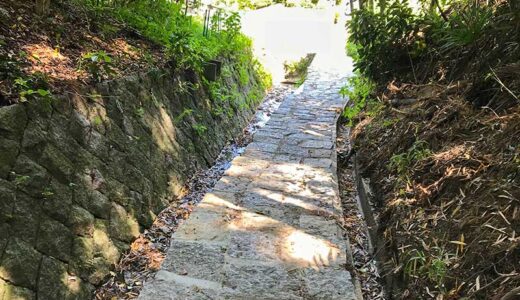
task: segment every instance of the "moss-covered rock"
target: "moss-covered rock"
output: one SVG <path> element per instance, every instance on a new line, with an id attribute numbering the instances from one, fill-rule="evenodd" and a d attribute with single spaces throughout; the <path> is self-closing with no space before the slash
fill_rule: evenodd
<path id="1" fill-rule="evenodd" d="M 0 299 L 9 292 L 10 297 L 49 299 L 89 299 L 94 285 L 99 285 L 143 228 L 151 226 L 157 214 L 173 200 L 183 195 L 187 180 L 200 169 L 210 166 L 226 142 L 241 131 L 253 113 L 256 100 L 247 100 L 248 95 L 260 95 L 262 91 L 249 70 L 246 83 L 244 69 L 230 69 L 229 76 L 218 83 L 225 93 L 227 89 L 237 100 L 210 98 L 208 88 L 194 75 L 189 77 L 190 83 L 184 82 L 186 74 L 176 74 L 170 70 L 156 70 L 88 88 L 75 94 L 49 99 L 35 99 L 27 103 L 0 108 L 0 252 Z M 213 110 L 217 106 L 224 113 L 216 115 Z"/>
<path id="2" fill-rule="evenodd" d="M 12 168 L 16 161 L 19 152 L 20 146 L 18 142 L 0 137 L 0 178 L 7 178 Z"/>
<path id="3" fill-rule="evenodd" d="M 43 214 L 40 206 L 39 200 L 29 196 L 21 192 L 17 192 L 13 194 L 14 197 L 13 208 L 9 223 L 10 227 L 10 235 L 18 238 L 34 246 L 37 238 L 40 218 Z"/>
<path id="4" fill-rule="evenodd" d="M 41 265 L 40 277 L 37 288 L 38 298 L 47 299 L 65 299 L 68 292 L 67 284 L 69 280 L 69 276 L 67 272 L 67 265 L 63 263 L 58 260 L 51 257 L 43 257 Z"/>
<path id="5" fill-rule="evenodd" d="M 0 108 L 0 131 L 6 132 L 1 135 L 14 140 L 20 140 L 20 139 L 27 124 L 27 115 L 24 108 L 21 104 L 17 104 Z"/>
<path id="6" fill-rule="evenodd" d="M 40 222 L 37 241 L 36 245 L 36 249 L 41 252 L 50 256 L 57 258 L 62 261 L 68 262 L 71 258 L 73 235 L 71 231 L 64 225 L 49 218 L 43 218 Z"/>
<path id="7" fill-rule="evenodd" d="M 36 299 L 35 294 L 32 290 L 10 284 L 7 282 L 0 279 L 0 299 L 19 300 L 31 300 Z"/>
<path id="8" fill-rule="evenodd" d="M 133 216 L 126 211 L 124 207 L 119 205 L 115 203 L 112 203 L 110 218 L 110 235 L 115 238 L 119 240 L 129 242 L 136 238 L 139 234 L 139 225 L 137 221 L 135 216 Z"/>
<path id="9" fill-rule="evenodd" d="M 82 236 L 90 237 L 93 235 L 94 229 L 95 218 L 90 212 L 83 208 L 73 204 L 69 218 L 67 221 L 68 226 L 75 235 Z"/>
<path id="10" fill-rule="evenodd" d="M 18 238 L 11 238 L 3 255 L 1 260 L 0 277 L 17 286 L 34 289 L 36 286 L 38 275 L 38 270 L 42 256 L 39 252 L 38 252 L 29 244 Z"/>

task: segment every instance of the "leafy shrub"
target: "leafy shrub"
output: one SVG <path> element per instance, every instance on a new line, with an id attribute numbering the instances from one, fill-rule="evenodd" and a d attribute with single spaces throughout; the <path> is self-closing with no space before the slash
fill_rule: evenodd
<path id="1" fill-rule="evenodd" d="M 50 98 L 51 94 L 49 90 L 44 88 L 39 88 L 35 87 L 36 85 L 34 78 L 25 79 L 20 77 L 14 80 L 14 85 L 19 92 L 19 102 L 25 102 L 35 97 Z"/>
<path id="2" fill-rule="evenodd" d="M 115 72 L 112 67 L 112 60 L 110 56 L 104 51 L 96 51 L 94 52 L 89 52 L 83 55 L 80 61 L 79 69 L 85 69 L 93 77 L 95 81 L 100 81 L 104 78 L 108 77 L 114 74 Z"/>
<path id="3" fill-rule="evenodd" d="M 296 61 L 288 61 L 284 62 L 285 79 L 289 82 L 294 82 L 299 87 L 305 80 L 307 76 L 307 72 L 309 67 L 314 59 L 315 55 L 314 53 L 310 53 Z"/>
<path id="4" fill-rule="evenodd" d="M 457 259 L 456 255 L 448 252 L 444 249 L 439 247 L 432 247 L 427 255 L 424 251 L 414 249 L 405 254 L 407 258 L 404 268 L 404 272 L 408 279 L 413 278 L 420 278 L 433 282 L 438 289 L 443 290 L 445 289 L 444 284 L 449 267 Z"/>
<path id="5" fill-rule="evenodd" d="M 105 5 L 110 7 L 109 11 L 122 21 L 132 27 L 140 34 L 155 42 L 165 46 L 167 56 L 171 66 L 178 70 L 185 71 L 192 76 L 202 75 L 204 64 L 212 60 L 224 61 L 222 77 L 229 77 L 237 73 L 239 85 L 243 86 L 251 84 L 250 75 L 259 80 L 262 87 L 254 87 L 267 89 L 271 83 L 270 75 L 263 68 L 253 57 L 251 40 L 241 33 L 241 21 L 238 13 L 221 10 L 213 10 L 213 16 L 210 22 L 209 35 L 204 31 L 201 17 L 184 15 L 184 3 L 166 0 L 133 0 L 131 1 L 108 1 Z M 216 106 L 211 110 L 216 114 L 232 114 L 232 110 L 222 103 L 237 99 L 238 87 L 229 87 L 226 80 L 218 79 L 213 83 L 205 82 L 203 76 L 197 76 L 202 79 L 204 87 Z M 190 82 L 180 81 L 178 85 L 178 90 L 183 93 L 190 93 L 193 88 Z M 247 72 L 252 65 L 255 72 Z M 199 126 L 197 132 L 203 132 L 203 128 Z M 187 115 L 182 113 L 178 121 Z"/>
<path id="6" fill-rule="evenodd" d="M 379 82 L 395 79 L 402 81 L 427 82 L 431 80 L 450 81 L 464 79 L 474 83 L 467 96 L 478 106 L 496 103 L 496 107 L 504 108 L 518 102 L 519 89 L 506 89 L 503 82 L 494 76 L 489 76 L 491 70 L 517 63 L 520 59 L 520 33 L 518 26 L 520 18 L 518 1 L 487 2 L 459 0 L 445 1 L 423 1 L 423 8 L 414 12 L 405 0 L 392 0 L 389 6 L 376 9 L 364 9 L 353 12 L 352 20 L 348 22 L 349 34 L 346 52 L 353 57 L 356 69 L 369 78 Z M 498 98 L 510 104 L 500 106 Z M 519 85 L 515 83 L 511 83 L 512 88 Z"/>
<path id="7" fill-rule="evenodd" d="M 422 140 L 418 140 L 405 152 L 400 154 L 396 154 L 391 157 L 390 160 L 389 168 L 396 170 L 397 173 L 404 177 L 411 166 L 415 163 L 432 155 L 432 153 L 427 142 Z"/>
<path id="8" fill-rule="evenodd" d="M 201 124 L 197 123 L 195 124 L 193 124 L 192 127 L 195 131 L 198 136 L 201 137 L 202 137 L 207 130 L 207 127 Z"/>
<path id="9" fill-rule="evenodd" d="M 350 32 L 349 41 L 356 50 L 357 58 L 355 61 L 355 67 L 365 75 L 373 79 L 380 80 L 390 78 L 397 72 L 409 71 L 410 54 L 414 47 L 413 41 L 411 39 L 417 32 L 416 18 L 408 4 L 407 0 L 395 0 L 388 7 L 387 11 L 376 12 L 369 10 L 358 10 L 353 13 L 352 18 L 347 24 Z"/>
<path id="10" fill-rule="evenodd" d="M 349 126 L 352 126 L 353 119 L 364 109 L 371 100 L 370 97 L 375 87 L 375 85 L 371 80 L 364 76 L 358 75 L 353 76 L 347 79 L 347 84 L 340 89 L 340 93 L 343 97 L 347 97 L 349 100 L 349 105 L 345 109 L 342 116 L 349 120 Z"/>

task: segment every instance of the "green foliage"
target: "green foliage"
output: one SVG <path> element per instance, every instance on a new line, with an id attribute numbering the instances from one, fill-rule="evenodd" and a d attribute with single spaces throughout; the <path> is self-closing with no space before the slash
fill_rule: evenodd
<path id="1" fill-rule="evenodd" d="M 215 4 L 226 7 L 236 7 L 242 10 L 253 9 L 258 9 L 262 8 L 267 7 L 274 4 L 282 4 L 286 7 L 295 7 L 297 6 L 307 8 L 315 8 L 319 1 L 317 0 L 217 0 Z M 341 4 L 341 0 L 336 0 L 337 5 Z"/>
<path id="2" fill-rule="evenodd" d="M 471 5 L 468 8 L 457 10 L 450 16 L 449 22 L 443 22 L 434 16 L 428 15 L 431 19 L 432 28 L 431 29 L 432 38 L 438 40 L 439 48 L 444 52 L 457 48 L 469 45 L 475 43 L 484 33 L 491 20 L 492 12 L 489 7 L 482 7 Z"/>
<path id="3" fill-rule="evenodd" d="M 225 31 L 225 33 L 228 39 L 233 39 L 240 34 L 241 26 L 241 20 L 240 15 L 236 12 L 231 12 L 224 21 Z"/>
<path id="4" fill-rule="evenodd" d="M 48 199 L 52 197 L 53 195 L 54 197 L 54 192 L 50 187 L 46 187 L 41 193 L 41 194 L 44 199 Z"/>
<path id="5" fill-rule="evenodd" d="M 345 109 L 342 116 L 349 120 L 349 126 L 352 126 L 354 118 L 366 107 L 369 102 L 375 102 L 370 97 L 375 87 L 375 85 L 371 80 L 364 76 L 358 75 L 348 78 L 347 84 L 340 89 L 340 93 L 343 97 L 347 97 L 349 100 L 349 105 Z"/>
<path id="6" fill-rule="evenodd" d="M 93 77 L 95 81 L 100 81 L 104 78 L 106 78 L 114 74 L 115 72 L 113 69 L 111 57 L 104 51 L 97 51 L 93 52 L 89 52 L 83 55 L 80 60 L 79 69 L 84 69 Z"/>
<path id="7" fill-rule="evenodd" d="M 167 0 L 150 1 L 146 0 L 135 0 L 124 5 L 113 8 L 114 14 L 150 39 L 166 46 L 167 52 L 175 66 L 180 69 L 192 69 L 202 71 L 202 62 L 225 56 L 235 57 L 246 60 L 253 58 L 250 49 L 251 41 L 240 33 L 241 25 L 240 14 L 233 12 L 218 11 L 210 24 L 213 29 L 208 36 L 204 36 L 201 18 L 184 15 L 182 2 L 171 2 Z"/>
<path id="8" fill-rule="evenodd" d="M 198 136 L 201 137 L 202 137 L 207 130 L 207 127 L 201 124 L 197 123 L 195 124 L 193 124 L 192 127 L 195 131 Z"/>
<path id="9" fill-rule="evenodd" d="M 144 108 L 140 107 L 139 109 L 138 107 L 135 111 L 135 115 L 140 118 L 143 118 L 145 114 L 145 112 Z"/>
<path id="10" fill-rule="evenodd" d="M 459 0 L 442 1 L 432 0 L 424 0 L 422 9 L 413 11 L 405 0 L 391 0 L 387 6 L 376 9 L 364 9 L 355 11 L 347 25 L 349 30 L 347 53 L 354 58 L 356 69 L 366 76 L 378 82 L 388 81 L 396 78 L 401 81 L 426 82 L 430 80 L 445 80 L 449 81 L 460 79 L 466 74 L 473 72 L 474 80 L 482 84 L 471 87 L 475 90 L 470 96 L 487 102 L 491 98 L 489 86 L 494 86 L 494 91 L 500 90 L 506 95 L 511 96 L 498 81 L 488 80 L 486 76 L 492 66 L 504 66 L 508 64 L 517 63 L 520 58 L 519 44 L 520 32 L 518 28 L 520 16 L 517 12 L 519 8 L 515 1 L 490 2 Z"/>
<path id="11" fill-rule="evenodd" d="M 239 80 L 240 84 L 245 85 L 249 83 L 250 77 L 249 79 L 249 74 L 246 68 L 240 68 L 239 71 Z"/>
<path id="12" fill-rule="evenodd" d="M 178 115 L 174 120 L 174 124 L 178 124 L 186 117 L 192 115 L 193 111 L 192 109 L 184 109 L 181 114 Z"/>
<path id="13" fill-rule="evenodd" d="M 286 78 L 304 76 L 306 73 L 308 68 L 312 62 L 313 59 L 315 55 L 313 54 L 309 54 L 296 61 L 288 61 L 284 62 L 284 68 L 286 76 Z"/>
<path id="14" fill-rule="evenodd" d="M 132 1 L 108 1 L 104 4 L 110 7 L 108 11 L 125 23 L 136 29 L 141 35 L 164 46 L 171 66 L 178 70 L 194 70 L 203 81 L 202 71 L 205 63 L 212 60 L 218 60 L 223 61 L 223 68 L 222 77 L 238 76 L 237 80 L 242 87 L 252 84 L 250 76 L 254 76 L 262 84 L 261 88 L 266 89 L 271 85 L 271 77 L 253 57 L 251 49 L 251 40 L 241 33 L 241 24 L 240 15 L 235 12 L 229 12 L 219 9 L 213 10 L 213 16 L 210 21 L 210 33 L 204 34 L 201 17 L 184 15 L 184 3 L 165 0 L 134 0 Z M 219 114 L 223 113 L 232 114 L 224 103 L 228 101 L 240 101 L 239 92 L 234 89 L 229 88 L 226 80 L 217 79 L 214 83 L 204 82 L 204 86 L 208 92 L 212 100 L 216 101 L 214 112 Z M 178 90 L 182 93 L 191 94 L 195 87 L 189 82 L 179 81 Z M 179 120 L 186 116 L 183 112 Z M 249 71 L 252 65 L 254 72 Z"/>
<path id="15" fill-rule="evenodd" d="M 103 122 L 102 118 L 98 115 L 96 115 L 92 120 L 93 125 L 97 127 L 100 127 L 103 123 Z"/>
<path id="16" fill-rule="evenodd" d="M 270 88 L 272 85 L 272 76 L 263 66 L 258 60 L 254 59 L 253 62 L 253 68 L 256 74 L 259 78 L 259 80 L 263 88 L 266 89 Z"/>
<path id="17" fill-rule="evenodd" d="M 14 180 L 15 185 L 18 186 L 25 184 L 30 178 L 30 176 L 17 175 L 15 174 L 16 176 Z"/>
<path id="18" fill-rule="evenodd" d="M 19 102 L 25 102 L 36 97 L 39 97 L 49 99 L 51 95 L 50 91 L 48 89 L 36 88 L 33 85 L 35 80 L 31 79 L 24 79 L 20 77 L 14 80 L 14 85 L 19 92 Z"/>
<path id="19" fill-rule="evenodd" d="M 401 177 L 405 177 L 409 170 L 411 166 L 417 162 L 431 156 L 432 153 L 427 142 L 422 140 L 418 140 L 405 152 L 400 154 L 396 154 L 391 157 L 390 160 L 389 168 L 395 170 Z"/>
<path id="20" fill-rule="evenodd" d="M 432 247 L 427 253 L 426 252 L 414 249 L 405 254 L 406 260 L 404 268 L 404 273 L 408 279 L 413 278 L 420 278 L 428 280 L 434 283 L 439 290 L 444 291 L 445 289 L 444 284 L 449 267 L 454 259 L 456 259 L 456 255 L 448 253 L 443 249 L 439 247 Z"/>
<path id="21" fill-rule="evenodd" d="M 371 10 L 357 10 L 353 13 L 352 18 L 347 24 L 350 32 L 349 41 L 351 45 L 348 49 L 355 50 L 356 55 L 355 60 L 355 67 L 365 75 L 373 79 L 384 79 L 392 76 L 393 72 L 397 71 L 400 67 L 409 65 L 409 56 L 411 51 L 421 52 L 413 47 L 419 47 L 410 40 L 417 32 L 416 17 L 413 13 L 406 0 L 394 0 L 388 7 L 386 11 L 380 12 L 375 12 Z"/>

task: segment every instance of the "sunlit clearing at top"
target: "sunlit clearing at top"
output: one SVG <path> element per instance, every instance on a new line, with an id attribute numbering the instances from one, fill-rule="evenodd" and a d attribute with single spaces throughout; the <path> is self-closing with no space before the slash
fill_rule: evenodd
<path id="1" fill-rule="evenodd" d="M 317 53 L 313 66 L 317 68 L 325 68 L 345 71 L 350 69 L 349 58 L 345 55 L 344 46 L 346 34 L 344 24 L 332 22 L 335 12 L 331 7 L 317 10 L 298 8 L 288 8 L 281 5 L 275 5 L 262 9 L 244 13 L 242 20 L 242 28 L 244 33 L 253 39 L 255 54 L 273 75 L 273 82 L 280 82 L 284 77 L 283 62 L 296 60 L 310 53 Z"/>

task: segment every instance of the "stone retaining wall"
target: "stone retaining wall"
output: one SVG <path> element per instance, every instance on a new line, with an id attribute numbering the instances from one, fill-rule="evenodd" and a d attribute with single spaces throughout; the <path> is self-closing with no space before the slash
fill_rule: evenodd
<path id="1" fill-rule="evenodd" d="M 223 146 L 245 126 L 262 98 L 263 92 L 253 71 L 249 70 L 249 82 L 245 83 L 233 67 L 229 67 L 221 79 L 228 88 L 236 91 L 234 100 L 210 100 L 200 81 L 193 74 L 180 76 L 169 70 L 154 71 L 100 84 L 96 87 L 49 99 L 42 99 L 0 108 L 0 299 L 90 299 L 95 286 L 101 282 L 141 230 L 151 225 L 156 214 L 181 195 L 187 179 L 197 170 L 210 166 Z"/>

